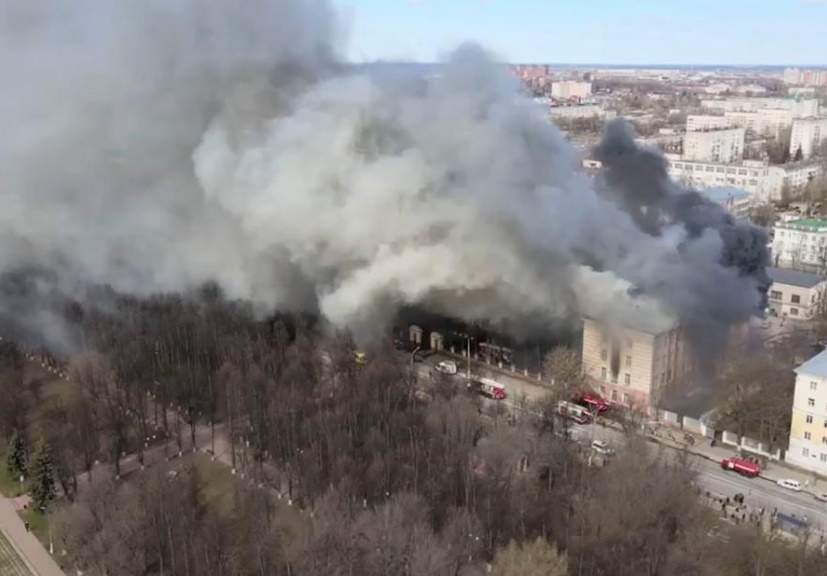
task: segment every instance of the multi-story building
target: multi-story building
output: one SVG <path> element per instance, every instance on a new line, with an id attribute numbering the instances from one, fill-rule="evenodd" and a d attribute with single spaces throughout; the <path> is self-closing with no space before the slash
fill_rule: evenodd
<path id="1" fill-rule="evenodd" d="M 691 364 L 687 341 L 682 329 L 674 322 L 664 322 L 654 316 L 640 315 L 631 323 L 619 328 L 588 318 L 584 319 L 582 354 L 583 371 L 590 385 L 604 397 L 613 402 L 639 411 L 649 411 L 657 405 L 666 387 L 682 381 L 690 372 Z"/>
<path id="2" fill-rule="evenodd" d="M 751 193 L 753 203 L 763 203 L 780 200 L 785 187 L 792 192 L 802 189 L 822 171 L 821 164 L 809 162 L 792 163 L 779 166 L 771 166 L 761 161 L 746 160 L 736 164 L 725 164 L 710 162 L 700 162 L 688 161 L 676 155 L 666 154 L 667 166 L 670 177 L 686 185 L 700 190 L 712 187 L 729 186 L 736 186 Z"/>
<path id="3" fill-rule="evenodd" d="M 724 113 L 724 116 L 732 125 L 746 129 L 755 134 L 769 136 L 776 138 L 780 135 L 782 129 L 791 127 L 795 116 L 791 110 L 787 109 L 761 109 L 756 111 L 728 111 Z"/>
<path id="4" fill-rule="evenodd" d="M 798 157 L 800 151 L 800 159 L 805 159 L 809 158 L 816 152 L 823 141 L 827 140 L 827 118 L 810 118 L 806 119 L 798 119 L 793 122 L 790 140 L 790 146 L 789 151 L 792 158 Z"/>
<path id="5" fill-rule="evenodd" d="M 605 118 L 614 117 L 615 113 L 612 111 L 607 111 L 598 105 L 575 105 L 573 106 L 555 106 L 548 109 L 549 114 L 552 119 L 556 119 L 595 118 Z"/>
<path id="6" fill-rule="evenodd" d="M 721 187 L 713 187 L 704 189 L 701 193 L 708 198 L 720 205 L 735 218 L 739 220 L 747 220 L 750 214 L 752 203 L 752 196 L 748 191 L 735 187 L 727 186 Z"/>
<path id="7" fill-rule="evenodd" d="M 683 160 L 726 163 L 732 163 L 741 160 L 743 156 L 745 133 L 744 128 L 732 128 L 715 130 L 687 132 L 684 138 L 683 147 Z"/>
<path id="8" fill-rule="evenodd" d="M 784 459 L 789 463 L 814 472 L 827 475 L 827 349 L 807 361 L 795 369 L 796 376 L 788 450 Z"/>
<path id="9" fill-rule="evenodd" d="M 585 99 L 592 95 L 592 86 L 591 82 L 567 80 L 553 82 L 551 88 L 551 95 L 553 98 L 566 100 L 571 99 Z"/>
<path id="10" fill-rule="evenodd" d="M 772 248 L 772 261 L 775 266 L 814 272 L 822 272 L 827 264 L 827 220 L 817 219 L 799 219 L 786 222 L 779 222 L 775 224 Z"/>
<path id="11" fill-rule="evenodd" d="M 722 112 L 753 112 L 770 109 L 791 111 L 794 118 L 802 118 L 819 116 L 819 99 L 770 98 L 754 97 L 734 97 L 736 98 L 706 99 L 701 101 L 701 107 Z"/>
<path id="12" fill-rule="evenodd" d="M 686 122 L 686 131 L 688 132 L 713 130 L 730 128 L 735 126 L 732 120 L 724 116 L 712 115 L 688 115 Z"/>
<path id="13" fill-rule="evenodd" d="M 786 84 L 810 86 L 827 86 L 827 70 L 821 69 L 816 69 L 804 70 L 796 68 L 788 68 L 784 70 L 783 80 Z"/>
<path id="14" fill-rule="evenodd" d="M 770 287 L 768 300 L 770 311 L 777 316 L 808 320 L 813 318 L 823 303 L 822 298 L 827 287 L 827 277 L 811 273 L 774 267 L 769 267 L 767 271 L 772 282 Z"/>

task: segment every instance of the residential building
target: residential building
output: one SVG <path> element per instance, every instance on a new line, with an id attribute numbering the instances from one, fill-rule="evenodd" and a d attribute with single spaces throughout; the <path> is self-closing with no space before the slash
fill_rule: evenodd
<path id="1" fill-rule="evenodd" d="M 592 95 L 592 86 L 591 82 L 567 80 L 561 81 L 553 81 L 551 88 L 551 97 L 564 100 L 573 99 L 585 99 Z"/>
<path id="2" fill-rule="evenodd" d="M 688 115 L 686 122 L 686 131 L 688 132 L 724 129 L 736 126 L 731 119 L 724 116 L 714 115 Z"/>
<path id="3" fill-rule="evenodd" d="M 754 112 L 767 109 L 786 110 L 792 112 L 794 118 L 802 118 L 819 116 L 819 101 L 814 98 L 806 99 L 784 98 L 740 97 L 733 98 L 707 99 L 701 100 L 701 107 L 722 112 Z"/>
<path id="4" fill-rule="evenodd" d="M 827 220 L 819 219 L 800 219 L 786 222 L 778 222 L 774 227 L 774 236 L 772 246 L 772 260 L 775 266 L 816 272 L 824 270 L 827 260 Z"/>
<path id="5" fill-rule="evenodd" d="M 746 129 L 755 134 L 769 136 L 776 138 L 780 135 L 781 130 L 792 126 L 795 115 L 790 109 L 761 109 L 754 111 L 728 111 L 724 113 L 724 117 L 729 120 L 732 125 Z"/>
<path id="6" fill-rule="evenodd" d="M 548 108 L 549 116 L 553 119 L 598 118 L 605 118 L 614 117 L 615 113 L 605 111 L 600 105 L 574 105 L 572 106 L 556 106 Z"/>
<path id="7" fill-rule="evenodd" d="M 827 70 L 823 69 L 816 69 L 804 70 L 796 68 L 788 68 L 784 70 L 783 80 L 786 84 L 810 86 L 827 86 Z"/>
<path id="8" fill-rule="evenodd" d="M 750 192 L 736 187 L 728 186 L 707 188 L 701 191 L 703 195 L 720 205 L 735 218 L 739 220 L 745 220 L 749 218 L 752 202 L 752 196 Z"/>
<path id="9" fill-rule="evenodd" d="M 769 291 L 769 310 L 777 316 L 808 320 L 813 318 L 822 304 L 822 298 L 827 286 L 827 278 L 817 274 L 781 268 L 769 267 L 767 271 L 772 282 Z"/>
<path id="10" fill-rule="evenodd" d="M 800 190 L 823 170 L 819 163 L 805 162 L 793 163 L 777 166 L 771 166 L 762 161 L 745 160 L 737 164 L 726 164 L 711 162 L 700 162 L 688 161 L 674 154 L 665 154 L 668 172 L 671 178 L 686 185 L 700 190 L 712 187 L 733 186 L 743 189 L 752 194 L 753 203 L 763 203 L 780 200 L 785 187 L 792 191 Z"/>
<path id="11" fill-rule="evenodd" d="M 745 133 L 743 128 L 687 132 L 684 137 L 683 150 L 683 159 L 693 161 L 703 161 L 725 163 L 732 163 L 741 160 L 743 156 Z"/>
<path id="12" fill-rule="evenodd" d="M 761 95 L 767 93 L 767 89 L 761 85 L 755 84 L 747 84 L 739 86 L 735 89 L 736 93 L 747 95 Z"/>
<path id="13" fill-rule="evenodd" d="M 615 327 L 591 318 L 584 318 L 582 353 L 583 371 L 592 387 L 611 402 L 642 411 L 649 411 L 657 405 L 665 388 L 682 380 L 690 371 L 691 366 L 687 341 L 682 329 L 676 323 L 655 321 L 652 316 L 640 315 L 633 322 L 622 327 Z"/>
<path id="14" fill-rule="evenodd" d="M 795 369 L 796 377 L 790 431 L 789 444 L 785 459 L 789 463 L 817 473 L 827 475 L 827 349 L 810 359 Z"/>
<path id="15" fill-rule="evenodd" d="M 818 147 L 827 139 L 827 118 L 810 118 L 795 120 L 792 125 L 789 150 L 791 158 L 796 158 L 800 150 L 802 159 L 809 158 L 818 151 Z"/>

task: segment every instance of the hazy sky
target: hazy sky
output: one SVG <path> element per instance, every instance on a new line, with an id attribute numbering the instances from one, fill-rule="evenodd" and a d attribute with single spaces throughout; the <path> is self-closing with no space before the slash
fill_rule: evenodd
<path id="1" fill-rule="evenodd" d="M 827 0 L 333 0 L 342 8 L 349 30 L 348 55 L 354 60 L 396 59 L 431 61 L 464 40 L 475 40 L 492 49 L 502 58 L 514 62 L 594 62 L 626 64 L 791 64 L 827 65 Z"/>

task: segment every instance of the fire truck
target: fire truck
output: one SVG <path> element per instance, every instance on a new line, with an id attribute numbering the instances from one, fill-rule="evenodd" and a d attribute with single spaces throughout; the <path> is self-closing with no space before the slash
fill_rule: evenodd
<path id="1" fill-rule="evenodd" d="M 721 466 L 723 469 L 733 471 L 747 477 L 756 477 L 760 474 L 760 469 L 759 465 L 749 460 L 738 458 L 726 458 L 721 461 Z"/>

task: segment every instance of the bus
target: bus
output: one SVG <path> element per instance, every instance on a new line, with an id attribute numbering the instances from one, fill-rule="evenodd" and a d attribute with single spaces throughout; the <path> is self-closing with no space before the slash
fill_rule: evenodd
<path id="1" fill-rule="evenodd" d="M 578 424 L 589 424 L 592 420 L 592 414 L 587 408 L 567 401 L 559 401 L 557 407 L 558 414 L 573 421 Z"/>

